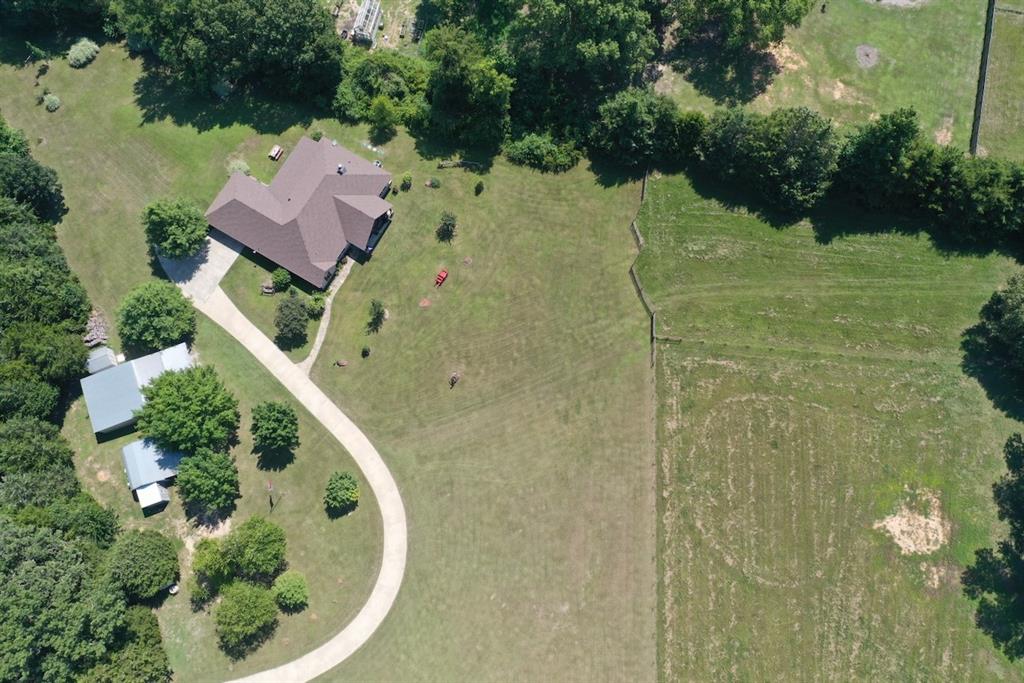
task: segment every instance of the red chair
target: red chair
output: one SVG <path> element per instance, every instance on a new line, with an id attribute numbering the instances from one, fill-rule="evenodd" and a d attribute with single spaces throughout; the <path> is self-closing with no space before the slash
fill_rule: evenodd
<path id="1" fill-rule="evenodd" d="M 447 270 L 441 270 L 436 277 L 435 282 L 435 287 L 440 287 L 445 281 L 448 276 Z"/>

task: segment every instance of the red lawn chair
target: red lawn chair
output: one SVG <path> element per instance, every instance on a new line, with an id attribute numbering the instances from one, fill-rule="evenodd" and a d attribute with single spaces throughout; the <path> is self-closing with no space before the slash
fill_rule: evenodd
<path id="1" fill-rule="evenodd" d="M 448 276 L 447 270 L 441 270 L 438 274 L 435 279 L 435 287 L 440 287 L 445 281 Z"/>

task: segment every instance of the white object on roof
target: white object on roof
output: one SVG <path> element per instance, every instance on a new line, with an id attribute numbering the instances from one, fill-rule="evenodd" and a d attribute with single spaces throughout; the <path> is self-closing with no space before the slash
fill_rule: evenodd
<path id="1" fill-rule="evenodd" d="M 136 493 L 140 507 L 144 510 L 154 506 L 166 504 L 170 499 L 169 493 L 166 488 L 158 483 L 154 483 L 138 489 L 137 488 Z"/>

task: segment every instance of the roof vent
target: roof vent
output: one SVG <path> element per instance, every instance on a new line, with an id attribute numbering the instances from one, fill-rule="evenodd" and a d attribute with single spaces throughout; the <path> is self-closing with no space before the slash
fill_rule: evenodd
<path id="1" fill-rule="evenodd" d="M 380 160 L 376 160 L 375 159 L 374 164 L 377 168 L 381 168 L 382 167 L 382 163 Z"/>
<path id="2" fill-rule="evenodd" d="M 337 168 L 337 172 L 339 175 L 343 175 L 346 173 L 347 169 L 345 165 L 343 164 L 338 164 Z"/>
<path id="3" fill-rule="evenodd" d="M 332 139 L 331 144 L 333 146 L 337 146 L 337 144 L 338 144 L 336 139 Z"/>

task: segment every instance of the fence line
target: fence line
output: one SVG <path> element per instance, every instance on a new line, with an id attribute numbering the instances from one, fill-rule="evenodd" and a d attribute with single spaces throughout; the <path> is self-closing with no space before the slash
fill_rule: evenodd
<path id="1" fill-rule="evenodd" d="M 985 29 L 976 98 L 970 145 L 970 152 L 973 156 L 977 154 L 985 95 L 991 43 L 994 26 L 994 17 L 996 6 L 996 0 L 988 0 Z"/>
<path id="2" fill-rule="evenodd" d="M 657 333 L 657 312 L 643 287 L 636 270 L 636 264 L 645 245 L 645 241 L 637 225 L 642 205 L 645 199 L 649 169 L 645 171 L 642 181 L 640 201 L 641 206 L 630 225 L 630 230 L 636 243 L 638 252 L 628 271 L 632 282 L 645 311 L 650 319 L 649 337 L 650 349 L 650 359 L 651 367 L 654 368 L 656 363 Z"/>

